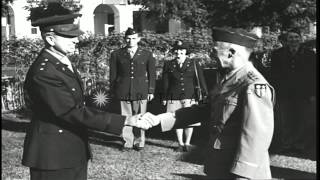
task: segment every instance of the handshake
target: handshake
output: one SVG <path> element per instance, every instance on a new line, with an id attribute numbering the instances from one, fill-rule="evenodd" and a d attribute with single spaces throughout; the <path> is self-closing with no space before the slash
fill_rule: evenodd
<path id="1" fill-rule="evenodd" d="M 152 113 L 146 112 L 148 113 L 134 115 L 132 116 L 128 116 L 125 121 L 125 125 L 128 126 L 133 126 L 146 130 L 152 127 L 156 126 L 161 123 L 160 122 L 161 120 L 159 116 L 153 115 Z"/>

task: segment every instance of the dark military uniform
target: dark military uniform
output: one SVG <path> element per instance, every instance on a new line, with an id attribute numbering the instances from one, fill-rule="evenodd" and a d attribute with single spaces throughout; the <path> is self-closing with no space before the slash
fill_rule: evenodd
<path id="1" fill-rule="evenodd" d="M 197 85 L 197 81 L 195 73 L 195 69 L 194 64 L 196 64 L 200 85 L 200 86 L 204 93 L 203 95 L 206 96 L 207 94 L 207 87 L 205 83 L 205 80 L 202 69 L 199 63 L 195 63 L 190 59 L 186 59 L 182 66 L 179 65 L 177 60 L 172 60 L 165 63 L 163 69 L 163 77 L 164 95 L 165 99 L 169 100 L 196 99 L 195 86 Z"/>
<path id="2" fill-rule="evenodd" d="M 111 88 L 117 98 L 123 101 L 131 101 L 142 100 L 147 99 L 147 94 L 153 94 L 155 89 L 155 82 L 156 78 L 155 67 L 155 60 L 152 53 L 146 50 L 139 47 L 136 52 L 132 59 L 126 48 L 122 48 L 113 52 L 110 59 L 110 80 Z"/>
<path id="3" fill-rule="evenodd" d="M 156 72 L 155 71 L 155 60 L 152 53 L 142 48 L 138 47 L 132 59 L 126 47 L 115 51 L 111 53 L 110 64 L 110 79 L 111 89 L 116 98 L 120 100 L 121 110 L 121 115 L 132 115 L 140 113 L 145 113 L 147 108 L 147 98 L 148 94 L 153 94 L 155 89 Z M 141 148 L 143 148 L 145 144 L 145 131 L 141 129 L 133 128 L 135 127 L 126 126 L 123 130 L 123 137 L 125 141 L 124 147 L 128 148 L 132 148 L 136 144 Z"/>
<path id="4" fill-rule="evenodd" d="M 29 167 L 31 180 L 87 180 L 87 162 L 92 156 L 88 141 L 88 134 L 87 129 L 90 128 L 120 135 L 124 126 L 126 117 L 119 115 L 100 111 L 85 106 L 84 102 L 85 98 L 81 80 L 78 73 L 69 60 L 63 53 L 71 52 L 75 46 L 76 38 L 83 33 L 79 28 L 79 24 L 74 24 L 74 20 L 82 14 L 74 14 L 57 2 L 50 2 L 46 9 L 36 8 L 31 10 L 30 18 L 33 26 L 39 26 L 45 38 L 46 46 L 32 64 L 28 71 L 24 85 L 26 102 L 30 107 L 33 113 L 30 125 L 26 133 L 23 152 L 22 164 Z M 66 47 L 60 43 L 68 43 Z M 65 49 L 70 46 L 71 49 Z M 47 37 L 51 38 L 50 42 Z"/>
<path id="5" fill-rule="evenodd" d="M 86 173 L 86 164 L 91 155 L 88 139 L 87 127 L 120 135 L 124 125 L 125 117 L 120 115 L 112 114 L 89 108 L 84 105 L 84 92 L 81 80 L 75 68 L 74 73 L 64 64 L 55 57 L 52 51 L 45 49 L 40 54 L 30 68 L 27 74 L 25 84 L 25 92 L 28 97 L 27 100 L 31 106 L 31 109 L 33 113 L 31 123 L 25 138 L 22 164 L 34 169 L 49 170 L 57 170 L 84 167 L 83 169 Z"/>
<path id="6" fill-rule="evenodd" d="M 270 179 L 271 177 L 268 148 L 271 142 L 273 131 L 273 104 L 274 90 L 263 77 L 249 62 L 247 65 L 226 76 L 219 85 L 218 83 L 210 94 L 210 104 L 199 106 L 194 106 L 187 108 L 183 108 L 175 112 L 175 117 L 161 119 L 161 126 L 163 131 L 180 128 L 197 122 L 209 120 L 210 128 L 210 137 L 209 148 L 205 164 L 205 173 L 212 178 L 231 178 L 230 172 L 245 177 L 252 179 Z"/>
<path id="7" fill-rule="evenodd" d="M 315 96 L 316 84 L 316 57 L 315 53 L 308 49 L 300 47 L 298 51 L 294 55 L 290 52 L 288 47 L 284 47 L 273 51 L 271 58 L 271 82 L 277 93 L 277 100 L 276 113 L 277 117 L 276 121 L 281 128 L 280 133 L 282 136 L 282 142 L 283 148 L 287 149 L 303 151 L 304 145 L 306 139 L 304 139 L 306 131 L 306 124 L 314 124 L 315 120 L 315 116 L 307 112 L 316 106 L 310 102 L 310 97 Z M 305 118 L 310 115 L 312 117 Z M 315 109 L 313 113 L 315 115 Z"/>

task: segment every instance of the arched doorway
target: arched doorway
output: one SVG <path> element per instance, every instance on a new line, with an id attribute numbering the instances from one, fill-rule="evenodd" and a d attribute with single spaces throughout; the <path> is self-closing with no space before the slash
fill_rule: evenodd
<path id="1" fill-rule="evenodd" d="M 94 31 L 96 35 L 100 34 L 101 35 L 107 35 L 113 32 L 115 28 L 114 26 L 115 24 L 115 14 L 112 8 L 108 5 L 104 4 L 101 4 L 95 8 L 94 13 Z"/>
<path id="2" fill-rule="evenodd" d="M 15 37 L 15 33 L 14 12 L 12 8 L 13 7 L 8 6 L 8 10 L 6 14 L 5 15 L 1 17 L 2 30 L 2 34 L 1 38 L 4 39 L 10 39 L 14 37 Z"/>

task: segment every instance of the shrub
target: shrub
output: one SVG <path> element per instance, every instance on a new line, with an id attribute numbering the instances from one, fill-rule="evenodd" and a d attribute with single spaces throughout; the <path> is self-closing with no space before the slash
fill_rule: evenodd
<path id="1" fill-rule="evenodd" d="M 96 36 L 87 32 L 86 34 L 80 37 L 80 41 L 78 45 L 78 53 L 74 54 L 70 58 L 74 63 L 84 77 L 96 80 L 107 80 L 109 72 L 109 60 L 111 52 L 119 48 L 124 46 L 123 34 L 112 34 L 108 36 Z M 172 59 L 172 55 L 170 51 L 171 47 L 176 40 L 181 40 L 189 45 L 191 53 L 191 57 L 201 62 L 203 66 L 209 68 L 216 67 L 216 61 L 210 58 L 210 54 L 213 43 L 210 35 L 206 33 L 194 32 L 183 32 L 179 34 L 171 34 L 167 33 L 163 34 L 157 34 L 146 31 L 141 33 L 142 38 L 140 42 L 140 46 L 152 51 L 156 59 L 156 65 L 158 70 L 158 74 L 161 74 L 161 67 L 163 66 L 163 62 Z M 22 39 L 15 39 L 7 41 L 2 41 L 2 65 L 7 66 L 14 66 L 18 69 L 24 69 L 20 76 L 25 75 L 25 71 L 35 59 L 43 46 L 44 45 L 41 39 L 30 39 L 24 38 Z M 262 36 L 262 50 L 267 51 L 280 47 L 277 37 L 278 37 L 277 32 Z"/>

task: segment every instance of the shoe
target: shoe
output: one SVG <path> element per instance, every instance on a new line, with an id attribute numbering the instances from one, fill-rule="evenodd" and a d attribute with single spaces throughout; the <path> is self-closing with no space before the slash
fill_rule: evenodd
<path id="1" fill-rule="evenodd" d="M 141 147 L 137 145 L 135 147 L 134 145 L 134 150 L 138 151 L 142 151 L 144 148 L 145 147 Z"/>
<path id="2" fill-rule="evenodd" d="M 184 152 L 184 146 L 179 145 L 175 150 L 177 152 Z"/>
<path id="3" fill-rule="evenodd" d="M 132 148 L 128 147 L 122 147 L 121 150 L 123 152 L 128 152 L 132 150 Z"/>
<path id="4" fill-rule="evenodd" d="M 186 145 L 183 147 L 184 149 L 183 148 L 184 152 L 188 152 L 191 151 L 191 145 Z"/>

